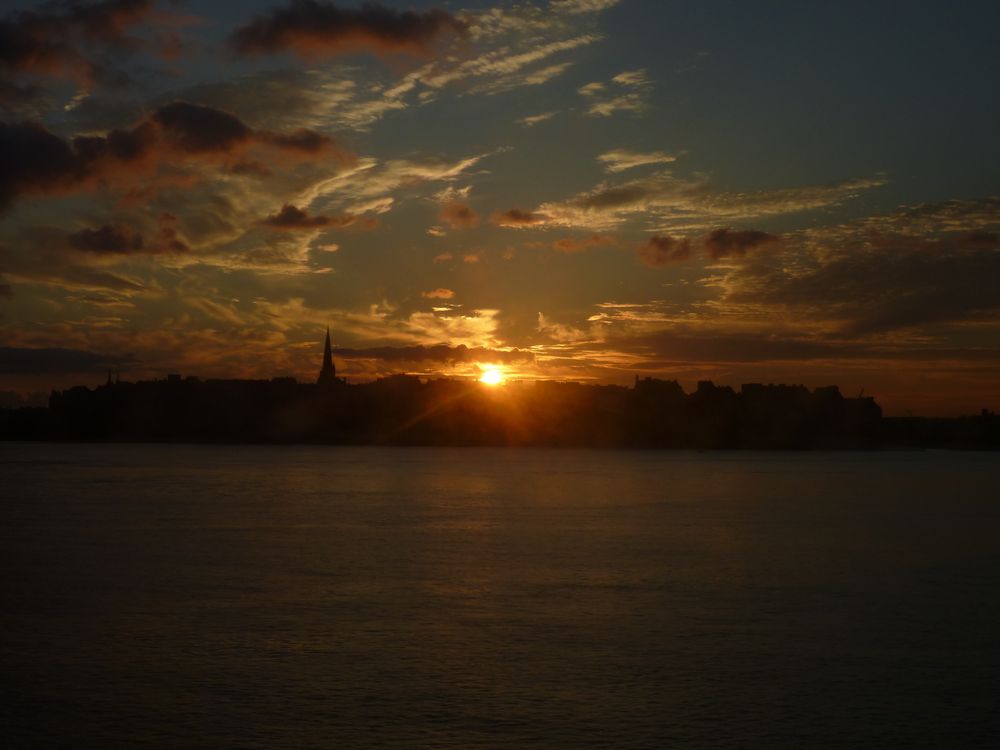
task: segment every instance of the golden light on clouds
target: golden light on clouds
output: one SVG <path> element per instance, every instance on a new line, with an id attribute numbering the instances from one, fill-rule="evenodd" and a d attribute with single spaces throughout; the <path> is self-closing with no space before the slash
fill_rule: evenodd
<path id="1" fill-rule="evenodd" d="M 809 61 L 830 78 L 835 103 L 818 107 L 796 76 L 774 79 L 764 60 L 748 60 L 750 79 L 733 76 L 725 50 L 745 41 L 721 35 L 714 10 L 692 10 L 691 37 L 668 57 L 638 43 L 643 28 L 672 28 L 674 4 L 592 0 L 488 0 L 457 11 L 396 10 L 410 3 L 268 0 L 241 15 L 204 0 L 187 3 L 204 25 L 179 23 L 149 0 L 75 0 L 71 3 L 6 3 L 34 10 L 0 9 L 0 25 L 24 42 L 0 72 L 0 152 L 17 155 L 0 173 L 0 397 L 104 380 L 109 366 L 131 381 L 177 372 L 203 377 L 314 378 L 327 324 L 342 355 L 341 374 L 353 383 L 404 373 L 428 379 L 504 380 L 494 398 L 532 382 L 561 380 L 626 386 L 638 375 L 696 383 L 791 382 L 875 394 L 888 414 L 950 415 L 1000 409 L 996 384 L 1000 358 L 1000 197 L 984 183 L 983 164 L 994 163 L 1000 139 L 970 123 L 995 121 L 997 99 L 973 84 L 957 93 L 955 131 L 888 105 L 870 130 L 851 119 L 870 82 L 845 69 L 836 49 Z M 864 24 L 837 28 L 874 55 L 902 61 L 878 81 L 878 90 L 911 91 L 914 69 L 928 91 L 949 86 L 965 64 L 974 83 L 994 24 L 967 10 L 955 13 L 948 69 L 926 65 L 906 32 L 869 46 Z M 720 102 L 738 103 L 745 128 L 765 134 L 751 151 L 733 128 L 695 129 L 714 118 Z M 800 50 L 779 15 L 762 29 L 777 59 L 795 60 Z M 827 17 L 807 12 L 796 19 L 822 35 Z M 948 154 L 948 180 L 938 181 L 931 153 Z M 881 153 L 891 129 L 917 134 Z M 106 68 L 132 80 L 127 92 L 99 72 Z M 354 25 L 323 24 L 323 8 Z M 166 36 L 177 42 L 169 62 L 160 58 Z M 767 81 L 765 97 L 746 89 L 747 81 Z M 775 118 L 771 100 L 787 103 L 789 117 Z"/>

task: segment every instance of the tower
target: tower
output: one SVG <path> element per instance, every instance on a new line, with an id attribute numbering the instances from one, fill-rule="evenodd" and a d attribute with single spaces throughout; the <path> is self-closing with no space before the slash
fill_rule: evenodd
<path id="1" fill-rule="evenodd" d="M 317 385 L 322 386 L 331 386 L 337 382 L 335 367 L 332 358 L 332 352 L 329 328 L 327 326 L 322 367 L 317 381 Z"/>

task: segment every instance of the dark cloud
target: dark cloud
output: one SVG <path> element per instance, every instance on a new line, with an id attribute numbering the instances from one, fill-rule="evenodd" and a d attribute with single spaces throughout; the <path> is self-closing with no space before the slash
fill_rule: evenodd
<path id="1" fill-rule="evenodd" d="M 103 168 L 108 168 L 113 163 L 128 164 L 136 162 L 151 154 L 157 145 L 158 131 L 150 122 L 144 122 L 129 130 L 111 130 L 106 136 L 78 136 L 71 141 L 79 161 L 80 178 L 88 177 L 88 173 L 98 172 Z"/>
<path id="2" fill-rule="evenodd" d="M 980 316 L 993 319 L 1000 315 L 1000 236 L 991 233 L 973 232 L 953 237 L 926 240 L 898 237 L 879 237 L 867 251 L 847 253 L 826 263 L 811 273 L 790 279 L 770 289 L 766 299 L 814 308 L 825 305 L 830 314 L 847 320 L 845 330 L 853 335 L 873 333 L 939 322 L 969 320 Z"/>
<path id="3" fill-rule="evenodd" d="M 608 235 L 593 234 L 591 236 L 578 239 L 576 238 L 563 238 L 555 241 L 552 246 L 555 250 L 564 253 L 571 254 L 581 252 L 591 247 L 609 245 L 614 243 L 614 238 Z"/>
<path id="4" fill-rule="evenodd" d="M 361 50 L 376 52 L 404 52 L 412 54 L 425 54 L 436 40 L 447 34 L 464 33 L 466 25 L 446 11 L 437 9 L 425 11 L 402 11 L 367 2 L 358 8 L 341 8 L 333 3 L 319 0 L 291 0 L 287 5 L 271 9 L 266 15 L 258 16 L 234 32 L 229 39 L 230 46 L 239 55 L 244 56 L 279 53 L 288 50 L 309 61 Z"/>
<path id="5" fill-rule="evenodd" d="M 617 350 L 642 355 L 646 361 L 638 366 L 655 369 L 681 364 L 725 363 L 758 363 L 857 360 L 909 361 L 958 360 L 973 362 L 1000 362 L 1000 348 L 965 348 L 939 345 L 918 347 L 881 340 L 863 341 L 852 336 L 826 335 L 812 337 L 790 333 L 756 332 L 736 333 L 698 329 L 687 326 L 673 326 L 666 329 L 636 336 L 625 336 L 612 339 L 609 344 Z"/>
<path id="6" fill-rule="evenodd" d="M 3 167 L 0 171 L 0 211 L 4 211 L 19 194 L 26 193 L 57 192 L 68 188 L 80 181 L 83 170 L 82 160 L 69 144 L 37 123 L 22 123 L 14 124 L 0 123 L 0 163 Z"/>
<path id="7" fill-rule="evenodd" d="M 784 262 L 746 264 L 729 276 L 733 291 L 728 296 L 729 302 L 787 306 L 804 319 L 827 322 L 851 336 L 878 334 L 904 328 L 959 321 L 1000 319 L 1000 236 L 989 231 L 972 231 L 933 238 L 918 238 L 902 235 L 882 235 L 844 240 L 834 233 L 826 242 L 820 242 L 814 258 L 796 264 L 794 273 L 788 271 Z"/>
<path id="8" fill-rule="evenodd" d="M 144 244 L 142 236 L 129 228 L 121 225 L 104 225 L 96 229 L 83 229 L 69 235 L 67 239 L 69 246 L 77 250 L 101 254 L 129 254 L 143 251 Z"/>
<path id="9" fill-rule="evenodd" d="M 617 340 L 616 345 L 627 350 L 644 351 L 665 363 L 670 362 L 740 362 L 797 361 L 849 357 L 872 356 L 872 349 L 856 343 L 790 336 L 778 337 L 768 333 L 735 334 L 723 332 L 686 330 L 681 326 L 648 334 Z"/>
<path id="10" fill-rule="evenodd" d="M 692 255 L 690 240 L 683 238 L 676 238 L 664 235 L 651 237 L 647 242 L 638 249 L 637 256 L 643 264 L 652 267 L 661 267 L 688 260 Z"/>
<path id="11" fill-rule="evenodd" d="M 181 58 L 188 48 L 188 46 L 177 32 L 169 31 L 164 31 L 157 34 L 155 38 L 156 51 L 161 58 L 168 61 L 175 61 Z"/>
<path id="12" fill-rule="evenodd" d="M 430 361 L 447 363 L 468 362 L 510 362 L 533 361 L 535 356 L 530 351 L 518 349 L 508 351 L 479 347 L 468 347 L 464 345 L 452 346 L 441 344 L 430 346 L 417 345 L 411 346 L 389 346 L 360 349 L 341 348 L 333 350 L 336 355 L 345 359 L 375 359 L 391 362 L 413 362 Z"/>
<path id="13" fill-rule="evenodd" d="M 261 221 L 261 224 L 274 228 L 283 229 L 314 229 L 326 227 L 329 221 L 325 216 L 309 216 L 306 211 L 286 203 L 279 212 Z"/>
<path id="14" fill-rule="evenodd" d="M 36 105 L 44 99 L 44 92 L 40 87 L 32 84 L 21 84 L 0 79 L 0 108 L 9 112 L 18 113 L 31 110 Z"/>
<path id="15" fill-rule="evenodd" d="M 476 227 L 479 223 L 479 218 L 475 211 L 465 203 L 458 201 L 451 201 L 443 205 L 440 215 L 441 220 L 449 224 L 452 229 L 471 228 Z"/>
<path id="16" fill-rule="evenodd" d="M 94 59 L 88 49 L 98 44 L 105 49 L 129 49 L 139 43 L 127 34 L 128 28 L 143 21 L 153 10 L 153 0 L 106 0 L 90 3 L 68 0 L 43 4 L 39 8 L 11 12 L 0 20 L 0 70 L 8 74 L 28 74 L 70 79 L 88 87 L 109 74 Z"/>
<path id="17" fill-rule="evenodd" d="M 970 248 L 996 249 L 1000 248 L 1000 233 L 982 230 L 978 230 L 967 233 L 959 239 Z"/>
<path id="18" fill-rule="evenodd" d="M 938 233 L 945 231 L 973 231 L 977 229 L 1000 228 L 1000 195 L 987 198 L 971 200 L 954 200 L 901 207 L 892 213 L 869 217 L 856 223 L 862 231 L 886 234 L 905 234 L 917 236 Z"/>
<path id="19" fill-rule="evenodd" d="M 119 255 L 165 253 L 182 253 L 190 251 L 190 247 L 184 242 L 176 228 L 176 218 L 169 214 L 162 214 L 159 220 L 159 229 L 147 243 L 142 234 L 127 226 L 118 224 L 106 224 L 94 229 L 86 228 L 68 235 L 66 244 L 72 249 L 97 255 Z"/>
<path id="20" fill-rule="evenodd" d="M 282 130 L 302 117 L 307 118 L 316 113 L 329 110 L 328 94 L 324 84 L 328 81 L 343 81 L 346 87 L 353 78 L 347 71 L 324 71 L 320 77 L 316 71 L 306 71 L 299 66 L 253 72 L 241 72 L 238 76 L 195 83 L 177 90 L 172 99 L 210 106 L 222 110 L 237 113 L 247 122 L 264 131 Z M 118 102 L 107 97 L 92 96 L 82 102 L 73 110 L 74 122 L 81 122 L 83 127 L 106 127 L 106 122 L 122 122 L 122 113 L 116 109 Z"/>
<path id="21" fill-rule="evenodd" d="M 103 180 L 134 177 L 140 167 L 152 168 L 161 163 L 173 164 L 176 158 L 217 161 L 256 143 L 307 152 L 323 143 L 332 143 L 329 138 L 306 130 L 300 130 L 290 134 L 256 133 L 235 116 L 227 112 L 184 102 L 175 102 L 159 108 L 153 114 L 130 129 L 114 130 L 103 136 L 78 136 L 69 142 L 50 132 L 40 123 L 26 122 L 10 124 L 0 122 L 0 162 L 5 166 L 0 173 L 0 211 L 4 211 L 19 195 L 42 195 L 79 190 Z M 342 162 L 350 157 L 338 148 L 335 157 Z"/>
<path id="22" fill-rule="evenodd" d="M 287 134 L 277 133 L 262 133 L 260 138 L 273 145 L 291 151 L 295 151 L 311 155 L 319 154 L 332 148 L 334 143 L 333 139 L 311 130 L 303 128 Z"/>
<path id="23" fill-rule="evenodd" d="M 11 286 L 7 283 L 0 281 L 0 298 L 5 298 L 9 299 L 13 297 L 13 291 Z"/>
<path id="24" fill-rule="evenodd" d="M 270 228 L 285 230 L 306 230 L 347 227 L 360 221 L 358 216 L 348 215 L 337 217 L 311 216 L 304 210 L 290 204 L 285 204 L 279 212 L 263 220 L 259 223 Z"/>
<path id="25" fill-rule="evenodd" d="M 127 355 L 105 355 L 83 350 L 60 348 L 34 348 L 0 347 L 0 374 L 58 374 L 94 372 L 100 372 L 109 368 L 119 368 L 134 365 L 137 360 Z"/>
<path id="26" fill-rule="evenodd" d="M 721 228 L 710 233 L 704 240 L 704 247 L 706 252 L 712 260 L 718 260 L 726 258 L 743 258 L 751 251 L 764 246 L 780 242 L 780 237 L 762 231 L 752 230 L 736 230 Z"/>
<path id="27" fill-rule="evenodd" d="M 512 207 L 509 211 L 494 213 L 490 221 L 499 226 L 518 228 L 522 228 L 544 223 L 550 218 L 546 215 Z"/>
<path id="28" fill-rule="evenodd" d="M 228 152 L 251 140 L 253 133 L 240 119 L 229 113 L 208 107 L 182 102 L 175 102 L 159 108 L 150 119 L 161 127 L 164 137 L 180 151 L 193 154 Z"/>

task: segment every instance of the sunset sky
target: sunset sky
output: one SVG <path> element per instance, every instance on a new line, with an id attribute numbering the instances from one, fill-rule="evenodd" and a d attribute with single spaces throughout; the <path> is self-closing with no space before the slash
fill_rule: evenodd
<path id="1" fill-rule="evenodd" d="M 501 364 L 510 377 L 627 384 L 637 374 L 679 380 L 689 391 L 697 381 L 839 384 L 846 395 L 873 394 L 888 414 L 960 414 L 1000 408 L 1000 44 L 1000 3 L 992 2 L 675 2 L 671 0 L 536 0 L 532 2 L 396 2 L 107 0 L 53 3 L 4 2 L 0 31 L 0 389 L 25 393 L 101 381 L 109 367 L 129 381 L 177 372 L 205 377 L 317 377 L 326 325 L 330 326 L 339 373 L 357 381 L 395 372 L 477 376 L 483 364 Z"/>

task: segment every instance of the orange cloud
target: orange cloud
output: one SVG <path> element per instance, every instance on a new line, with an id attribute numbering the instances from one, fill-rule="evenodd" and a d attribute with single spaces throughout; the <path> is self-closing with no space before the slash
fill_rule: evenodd
<path id="1" fill-rule="evenodd" d="M 445 288 L 438 288 L 433 290 L 422 292 L 422 297 L 429 299 L 451 299 L 455 296 L 455 292 L 453 290 Z"/>
<path id="2" fill-rule="evenodd" d="M 445 10 L 435 9 L 424 11 L 401 11 L 368 2 L 358 8 L 339 8 L 334 3 L 321 0 L 292 0 L 286 6 L 274 8 L 236 30 L 229 38 L 230 47 L 240 56 L 253 56 L 278 53 L 289 50 L 305 60 L 312 61 L 357 51 L 384 53 L 400 52 L 415 55 L 425 55 L 435 41 L 449 34 L 464 34 L 467 25 Z"/>
<path id="3" fill-rule="evenodd" d="M 495 225 L 510 228 L 524 228 L 544 223 L 550 219 L 545 214 L 537 213 L 517 208 L 513 208 L 507 211 L 494 213 L 490 219 Z"/>
<path id="4" fill-rule="evenodd" d="M 452 201 L 445 204 L 442 208 L 440 215 L 441 220 L 446 222 L 454 229 L 475 228 L 479 222 L 479 218 L 475 211 L 466 204 L 459 201 Z"/>
<path id="5" fill-rule="evenodd" d="M 596 234 L 581 239 L 567 238 L 560 239 L 554 242 L 552 246 L 557 251 L 568 254 L 572 254 L 581 252 L 591 247 L 614 244 L 614 238 L 608 235 L 603 235 Z"/>
<path id="6" fill-rule="evenodd" d="M 93 3 L 46 3 L 35 9 L 11 12 L 0 21 L 0 70 L 66 79 L 90 88 L 108 72 L 84 52 L 84 48 L 98 43 L 108 50 L 133 48 L 139 41 L 127 35 L 127 29 L 143 21 L 153 10 L 154 0 L 106 0 Z"/>
<path id="7" fill-rule="evenodd" d="M 652 267 L 661 267 L 688 260 L 692 253 L 689 239 L 677 238 L 664 235 L 651 237 L 637 252 L 638 257 L 643 264 Z"/>

